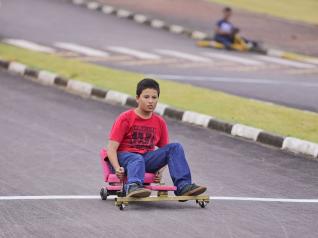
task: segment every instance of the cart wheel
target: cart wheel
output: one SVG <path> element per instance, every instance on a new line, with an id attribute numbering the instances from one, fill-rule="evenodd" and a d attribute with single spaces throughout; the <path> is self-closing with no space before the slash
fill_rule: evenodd
<path id="1" fill-rule="evenodd" d="M 120 210 L 123 211 L 125 207 L 125 205 L 124 204 L 120 204 L 119 207 Z"/>
<path id="2" fill-rule="evenodd" d="M 205 208 L 207 206 L 207 202 L 203 201 L 199 201 L 197 202 L 201 208 Z"/>
<path id="3" fill-rule="evenodd" d="M 100 192 L 100 195 L 102 200 L 106 200 L 108 195 L 108 193 L 107 189 L 102 188 Z"/>

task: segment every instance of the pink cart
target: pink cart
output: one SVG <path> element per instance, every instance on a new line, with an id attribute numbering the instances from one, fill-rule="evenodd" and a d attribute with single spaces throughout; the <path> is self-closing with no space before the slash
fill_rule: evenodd
<path id="1" fill-rule="evenodd" d="M 152 196 L 145 198 L 139 198 L 125 197 L 125 194 L 123 190 L 123 185 L 125 181 L 120 181 L 116 175 L 111 171 L 108 160 L 107 153 L 106 149 L 102 149 L 100 152 L 101 163 L 103 168 L 104 180 L 106 184 L 100 191 L 100 195 L 102 200 L 106 200 L 109 195 L 115 195 L 115 204 L 121 211 L 127 206 L 129 202 L 148 201 L 182 201 L 195 200 L 200 207 L 204 208 L 209 202 L 209 196 L 205 195 L 193 196 L 169 196 L 168 192 L 177 190 L 175 186 L 168 186 L 161 183 L 159 184 L 154 182 L 155 174 L 151 173 L 145 173 L 144 183 L 144 187 L 156 193 L 156 196 Z"/>

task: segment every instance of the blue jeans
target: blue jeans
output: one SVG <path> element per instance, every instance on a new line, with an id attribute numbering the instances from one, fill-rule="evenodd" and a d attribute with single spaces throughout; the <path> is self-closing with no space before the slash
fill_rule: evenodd
<path id="1" fill-rule="evenodd" d="M 191 175 L 189 167 L 185 157 L 184 151 L 181 144 L 177 143 L 171 143 L 154 151 L 151 151 L 144 154 L 140 154 L 128 152 L 118 152 L 118 157 L 119 163 L 125 170 L 127 174 L 128 179 L 127 184 L 136 183 L 143 184 L 144 180 L 144 176 L 145 172 L 154 173 L 166 165 L 168 165 L 169 170 L 173 183 L 177 188 L 176 194 L 178 194 L 182 188 L 186 185 L 191 184 Z"/>
<path id="2" fill-rule="evenodd" d="M 215 41 L 222 43 L 225 47 L 225 48 L 230 49 L 232 44 L 233 44 L 233 39 L 229 36 L 225 36 L 217 34 L 214 37 Z"/>

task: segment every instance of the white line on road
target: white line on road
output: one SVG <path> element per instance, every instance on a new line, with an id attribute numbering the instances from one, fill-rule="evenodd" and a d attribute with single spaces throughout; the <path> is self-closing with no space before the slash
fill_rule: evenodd
<path id="1" fill-rule="evenodd" d="M 246 65 L 261 65 L 265 63 L 255 60 L 247 59 L 242 57 L 225 54 L 218 53 L 206 52 L 205 51 L 204 55 L 209 56 L 209 57 L 218 59 L 230 61 Z"/>
<path id="2" fill-rule="evenodd" d="M 0 196 L 0 201 L 3 200 L 64 200 L 77 199 L 81 200 L 82 199 L 96 199 L 100 198 L 100 196 L 90 195 L 50 195 L 46 196 Z"/>
<path id="3" fill-rule="evenodd" d="M 5 43 L 19 47 L 35 51 L 49 53 L 54 53 L 55 51 L 55 49 L 48 47 L 37 44 L 29 41 L 18 39 L 3 39 L 5 40 L 1 40 Z"/>
<path id="4" fill-rule="evenodd" d="M 213 196 L 209 198 L 212 200 L 219 200 L 238 201 L 244 201 L 263 202 L 274 202 L 291 203 L 318 203 L 318 199 L 297 199 L 279 198 L 266 198 L 248 197 L 213 197 Z"/>
<path id="5" fill-rule="evenodd" d="M 21 200 L 88 200 L 92 200 L 101 199 L 100 196 L 94 195 L 52 195 L 50 196 L 0 196 L 0 201 Z M 212 200 L 234 201 L 242 201 L 263 202 L 271 202 L 292 203 L 318 203 L 318 199 L 300 199 L 278 198 L 269 198 L 247 197 L 232 197 L 214 196 L 210 196 L 211 201 Z M 109 201 L 110 200 L 114 200 L 116 196 L 108 196 Z"/>
<path id="6" fill-rule="evenodd" d="M 299 68 L 314 68 L 317 66 L 311 65 L 313 64 L 303 63 L 297 62 L 289 60 L 278 58 L 267 56 L 254 56 L 257 58 L 261 60 L 277 64 L 288 66 Z"/>
<path id="7" fill-rule="evenodd" d="M 318 87 L 318 83 L 305 82 L 293 81 L 289 81 L 269 80 L 265 79 L 241 78 L 218 77 L 200 76 L 195 76 L 175 75 L 155 74 L 151 74 L 146 76 L 151 77 L 152 77 L 160 79 L 177 80 L 184 81 L 206 81 L 213 82 L 228 83 L 232 83 L 253 84 L 264 84 L 285 85 L 294 85 L 308 87 Z"/>
<path id="8" fill-rule="evenodd" d="M 59 48 L 67 50 L 76 52 L 87 56 L 98 57 L 107 57 L 110 55 L 106 52 L 94 49 L 89 47 L 83 46 L 77 44 L 60 42 L 57 42 L 53 45 Z"/>
<path id="9" fill-rule="evenodd" d="M 124 47 L 114 46 L 109 46 L 111 47 L 107 47 L 107 49 L 112 51 L 116 52 L 133 56 L 137 58 L 143 59 L 147 59 L 154 60 L 162 58 L 158 55 L 145 52 L 128 48 Z"/>
<path id="10" fill-rule="evenodd" d="M 155 51 L 161 54 L 162 54 L 174 57 L 188 60 L 198 62 L 212 62 L 212 60 L 208 58 L 195 55 L 187 53 L 185 53 L 178 51 L 163 49 L 156 49 Z"/>

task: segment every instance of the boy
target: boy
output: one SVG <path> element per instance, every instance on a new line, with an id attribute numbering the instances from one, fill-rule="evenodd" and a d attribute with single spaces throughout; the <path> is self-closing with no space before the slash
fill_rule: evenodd
<path id="1" fill-rule="evenodd" d="M 235 27 L 230 21 L 230 19 L 232 15 L 232 9 L 226 6 L 223 10 L 223 18 L 217 22 L 216 30 L 215 31 L 214 40 L 221 43 L 225 46 L 226 49 L 233 50 L 237 50 L 242 51 L 247 50 L 251 50 L 264 53 L 264 49 L 260 46 L 258 42 L 247 39 L 246 38 L 239 35 L 239 28 Z"/>
<path id="2" fill-rule="evenodd" d="M 219 42 L 223 44 L 227 49 L 231 49 L 234 42 L 234 38 L 235 36 L 238 32 L 239 31 L 237 27 L 236 29 L 234 26 L 229 20 L 232 14 L 232 9 L 228 7 L 227 7 L 223 9 L 223 19 L 219 20 L 217 23 L 217 27 L 216 27 L 214 39 Z"/>
<path id="3" fill-rule="evenodd" d="M 168 144 L 168 131 L 167 126 L 163 118 L 158 115 L 153 113 L 158 102 L 160 91 L 159 85 L 154 79 L 143 79 L 138 83 L 136 93 L 136 99 L 138 107 L 121 113 L 114 123 L 109 136 L 109 143 L 107 148 L 109 161 L 114 169 L 118 178 L 123 179 L 126 171 L 128 179 L 126 186 L 126 195 L 129 197 L 148 197 L 151 191 L 143 187 L 143 181 L 145 172 L 156 173 L 156 182 L 160 181 L 163 168 L 167 165 L 173 182 L 177 189 L 174 194 L 181 196 L 185 196 L 198 195 L 206 191 L 206 187 L 196 185 L 191 182 L 191 174 L 181 145 L 177 143 Z M 154 149 L 157 145 L 157 150 Z"/>

